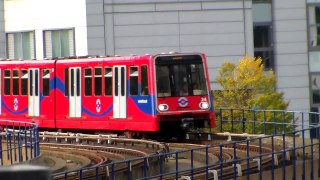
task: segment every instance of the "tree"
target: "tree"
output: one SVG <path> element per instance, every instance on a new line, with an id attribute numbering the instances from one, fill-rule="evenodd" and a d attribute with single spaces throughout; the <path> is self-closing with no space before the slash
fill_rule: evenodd
<path id="1" fill-rule="evenodd" d="M 220 107 L 234 109 L 231 111 L 223 111 L 223 114 L 218 114 L 222 112 L 216 112 L 216 114 L 224 118 L 228 117 L 229 121 L 232 112 L 232 123 L 223 123 L 223 128 L 231 129 L 240 132 L 244 131 L 248 133 L 275 133 L 274 130 L 282 132 L 292 129 L 287 126 L 284 130 L 282 126 L 269 125 L 263 122 L 283 122 L 287 123 L 292 119 L 290 114 L 283 116 L 283 114 L 257 113 L 255 111 L 253 116 L 251 111 L 244 111 L 241 109 L 266 110 L 286 110 L 288 106 L 288 102 L 285 101 L 282 93 L 276 91 L 276 78 L 272 70 L 265 71 L 261 58 L 255 58 L 246 56 L 240 59 L 238 64 L 234 64 L 230 62 L 226 62 L 222 65 L 216 78 L 217 82 L 221 85 L 222 90 L 218 91 L 214 91 L 214 104 L 215 108 Z M 233 121 L 237 119 L 239 121 Z"/>

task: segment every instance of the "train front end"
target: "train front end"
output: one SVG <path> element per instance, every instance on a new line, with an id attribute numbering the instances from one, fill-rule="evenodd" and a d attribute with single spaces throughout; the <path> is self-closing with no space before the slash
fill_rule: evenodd
<path id="1" fill-rule="evenodd" d="M 155 57 L 156 89 L 156 101 L 157 116 L 160 123 L 160 130 L 169 133 L 179 133 L 179 131 L 186 131 L 193 128 L 213 128 L 215 125 L 212 98 L 210 91 L 210 85 L 205 55 L 203 54 L 170 54 L 168 55 L 160 55 Z"/>

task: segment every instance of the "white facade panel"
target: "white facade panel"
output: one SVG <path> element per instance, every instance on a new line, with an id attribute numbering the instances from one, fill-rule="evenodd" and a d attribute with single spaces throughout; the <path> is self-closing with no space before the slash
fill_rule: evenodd
<path id="1" fill-rule="evenodd" d="M 116 5 L 108 4 L 104 6 L 108 8 L 109 9 L 105 12 L 109 13 L 116 12 L 114 13 L 127 12 L 141 12 L 148 11 L 146 12 L 155 11 L 155 4 L 129 4 L 131 5 L 125 4 L 118 4 Z"/>
<path id="2" fill-rule="evenodd" d="M 124 13 L 114 14 L 114 25 L 127 25 L 146 24 L 161 24 L 174 23 L 178 23 L 179 15 L 178 17 L 178 12 L 142 12 L 138 13 Z"/>
<path id="3" fill-rule="evenodd" d="M 225 2 L 203 2 L 202 5 L 202 9 L 209 10 L 207 9 L 211 10 L 226 9 L 239 9 L 243 8 L 243 3 L 240 1 L 229 1 Z"/>
<path id="4" fill-rule="evenodd" d="M 87 50 L 86 13 L 86 5 L 85 0 L 35 0 L 32 1 L 28 0 L 21 0 L 17 1 L 5 1 L 4 6 L 6 10 L 5 13 L 5 32 L 30 31 L 35 31 L 36 47 L 36 55 L 37 59 L 43 59 L 43 31 L 45 30 L 58 29 L 75 28 L 75 32 L 76 36 L 75 43 L 76 51 L 77 55 L 87 55 Z M 51 7 L 49 8 L 42 8 L 44 7 Z"/>
<path id="5" fill-rule="evenodd" d="M 189 46 L 181 47 L 181 52 L 202 52 L 206 53 L 207 56 L 230 56 L 235 55 L 233 56 L 245 55 L 244 46 L 242 45 L 217 45 L 215 46 Z"/>
<path id="6" fill-rule="evenodd" d="M 287 76 L 297 77 L 302 76 L 308 76 L 308 66 L 304 65 L 296 65 L 292 66 L 277 66 L 277 76 L 280 78 L 284 76 L 286 77 Z M 293 83 L 292 85 L 296 83 L 297 82 L 291 82 Z"/>
<path id="7" fill-rule="evenodd" d="M 277 55 L 277 57 L 276 62 L 278 66 L 283 66 L 288 65 L 286 66 L 303 65 L 308 65 L 308 60 L 307 62 L 308 57 L 306 53 L 298 54 L 299 53 L 294 53 L 292 54 L 283 54 Z"/>
<path id="8" fill-rule="evenodd" d="M 195 23 L 181 24 L 180 27 L 180 33 L 183 34 L 207 34 L 232 33 L 238 32 L 243 33 L 244 31 L 244 26 L 243 22 L 238 22 L 234 21 L 236 22 L 228 22 L 208 23 Z"/>
<path id="9" fill-rule="evenodd" d="M 181 46 L 191 46 L 198 45 L 196 46 L 207 45 L 218 45 L 237 44 L 244 44 L 244 37 L 243 33 L 230 33 L 226 34 L 208 34 L 188 35 L 181 35 L 180 42 L 181 42 Z"/>
<path id="10" fill-rule="evenodd" d="M 295 31 L 304 31 L 305 34 L 307 29 L 306 24 L 306 20 L 304 19 L 301 20 L 285 20 L 285 22 L 281 21 L 282 20 L 276 21 L 274 22 L 276 29 L 276 31 L 282 31 L 286 32 Z"/>
<path id="11" fill-rule="evenodd" d="M 306 10 L 301 8 L 298 8 L 294 9 L 273 9 L 274 13 L 278 14 L 275 17 L 274 15 L 274 20 L 298 20 L 305 19 L 306 14 Z"/>
<path id="12" fill-rule="evenodd" d="M 179 24 L 151 24 L 147 25 L 132 25 L 120 26 L 116 26 L 114 27 L 115 31 L 115 35 L 116 37 L 123 36 L 154 36 L 173 35 L 178 35 L 179 33 Z"/>
<path id="13" fill-rule="evenodd" d="M 275 50 L 276 50 L 276 54 L 283 54 L 300 53 L 307 53 L 307 46 L 306 42 L 295 42 L 293 43 L 281 43 L 277 44 Z"/>
<path id="14" fill-rule="evenodd" d="M 233 21 L 231 22 L 238 21 L 243 21 L 243 10 L 215 10 L 213 11 L 184 11 L 179 13 L 179 18 L 181 23 L 191 23 L 198 22 L 196 23 L 203 22 L 224 22 Z"/>
<path id="15" fill-rule="evenodd" d="M 298 76 L 300 77 L 292 76 L 285 76 L 280 78 L 279 79 L 277 83 L 278 83 L 278 89 L 289 88 L 307 88 L 309 84 L 309 77 L 307 76 Z M 295 82 L 294 84 L 291 82 Z M 307 94 L 309 93 L 308 91 Z"/>
<path id="16" fill-rule="evenodd" d="M 156 11 L 177 11 L 194 10 L 201 10 L 201 2 L 193 2 L 185 3 L 179 2 L 181 3 L 160 3 L 156 4 Z"/>
<path id="17" fill-rule="evenodd" d="M 135 36 L 137 37 L 115 37 L 115 48 L 120 48 L 118 49 L 125 48 L 149 48 L 168 47 L 174 47 L 179 46 L 179 37 L 177 36 L 139 36 L 141 37 Z"/>
<path id="18" fill-rule="evenodd" d="M 300 42 L 305 43 L 307 40 L 307 36 L 306 31 L 290 31 L 288 32 L 277 32 L 277 38 L 275 40 L 276 43 L 291 43 Z"/>

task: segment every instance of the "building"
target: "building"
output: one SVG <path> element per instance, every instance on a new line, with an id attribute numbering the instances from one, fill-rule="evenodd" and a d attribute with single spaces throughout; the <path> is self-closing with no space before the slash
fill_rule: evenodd
<path id="1" fill-rule="evenodd" d="M 320 24 L 320 0 L 289 0 L 260 0 L 122 0 L 0 0 L 0 57 L 12 59 L 39 59 L 64 56 L 99 55 L 124 55 L 169 52 L 203 52 L 207 54 L 213 88 L 219 88 L 214 81 L 218 69 L 225 60 L 236 62 L 246 54 L 263 57 L 265 66 L 275 71 L 278 81 L 277 90 L 284 92 L 285 99 L 290 101 L 289 110 L 314 111 L 319 112 L 320 102 L 320 36 L 318 24 Z"/>

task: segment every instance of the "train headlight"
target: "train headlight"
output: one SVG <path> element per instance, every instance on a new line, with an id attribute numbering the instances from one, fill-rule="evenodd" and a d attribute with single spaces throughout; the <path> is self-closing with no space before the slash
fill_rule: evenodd
<path id="1" fill-rule="evenodd" d="M 170 107 L 166 104 L 160 104 L 158 107 L 160 111 L 167 111 L 169 108 Z"/>
<path id="2" fill-rule="evenodd" d="M 203 109 L 208 109 L 209 107 L 209 103 L 207 102 L 201 102 L 199 105 L 200 108 Z"/>

